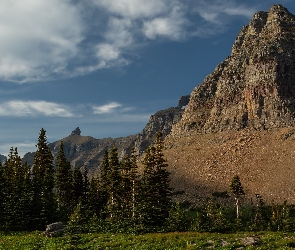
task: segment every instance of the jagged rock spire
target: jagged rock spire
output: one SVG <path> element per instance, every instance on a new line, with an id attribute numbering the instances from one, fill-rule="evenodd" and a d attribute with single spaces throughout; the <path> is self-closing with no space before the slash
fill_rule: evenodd
<path id="1" fill-rule="evenodd" d="M 80 136 L 81 135 L 81 131 L 79 127 L 75 128 L 71 133 L 71 135 L 79 135 Z"/>

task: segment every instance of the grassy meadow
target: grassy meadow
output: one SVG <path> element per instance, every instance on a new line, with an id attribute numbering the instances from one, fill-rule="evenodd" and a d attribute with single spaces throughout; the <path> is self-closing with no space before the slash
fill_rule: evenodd
<path id="1" fill-rule="evenodd" d="M 89 234 L 67 235 L 62 237 L 50 238 L 44 237 L 41 232 L 35 232 L 31 233 L 2 233 L 0 237 L 0 249 L 3 250 L 36 250 L 42 249 L 46 250 L 79 249 L 127 249 L 150 250 L 195 249 L 290 249 L 295 248 L 295 237 L 294 233 L 271 232 L 251 233 L 222 234 L 216 233 L 194 233 L 190 232 L 180 233 L 160 233 L 140 235 L 122 234 Z M 252 242 L 254 238 L 254 243 Z"/>

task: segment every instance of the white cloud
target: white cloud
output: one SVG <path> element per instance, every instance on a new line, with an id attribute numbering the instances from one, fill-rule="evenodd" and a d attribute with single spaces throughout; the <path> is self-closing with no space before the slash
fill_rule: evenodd
<path id="1" fill-rule="evenodd" d="M 204 36 L 223 32 L 228 24 L 228 18 L 236 16 L 241 16 L 250 18 L 256 9 L 247 7 L 247 3 L 240 4 L 234 0 L 183 0 L 94 0 L 86 2 L 67 0 L 62 1 L 56 0 L 0 0 L 0 80 L 23 82 L 39 81 L 64 77 L 71 77 L 86 74 L 104 68 L 127 66 L 132 60 L 132 56 L 140 52 L 140 48 L 159 38 L 176 41 L 187 39 L 193 36 Z"/>
<path id="2" fill-rule="evenodd" d="M 100 106 L 94 106 L 92 107 L 93 111 L 93 114 L 108 114 L 112 113 L 119 108 L 123 106 L 122 105 L 116 102 L 110 102 L 110 103 Z"/>
<path id="3" fill-rule="evenodd" d="M 26 101 L 15 100 L 4 103 L 0 103 L 0 116 L 14 116 L 19 117 L 34 116 L 38 116 L 63 117 L 72 117 L 74 116 L 68 107 L 64 105 L 56 103 L 43 101 Z"/>
<path id="4" fill-rule="evenodd" d="M 1 36 L 0 43 L 0 78 L 13 81 L 26 81 L 37 80 L 51 77 L 51 74 L 58 69 L 66 67 L 69 60 L 77 55 L 78 51 L 78 46 L 83 38 L 83 29 L 81 19 L 77 9 L 71 4 L 69 0 L 64 1 L 52 0 L 25 0 L 21 1 L 15 0 L 8 1 L 4 0 L 0 0 L 0 32 Z"/>
<path id="5" fill-rule="evenodd" d="M 184 13 L 181 7 L 177 6 L 175 6 L 172 12 L 166 17 L 159 17 L 154 19 L 150 21 L 144 22 L 143 29 L 143 31 L 146 37 L 150 39 L 155 39 L 159 36 L 169 38 L 172 40 L 180 40 L 184 38 L 185 29 L 188 22 L 184 17 Z"/>
<path id="6" fill-rule="evenodd" d="M 120 51 L 116 48 L 110 44 L 100 44 L 98 45 L 97 46 L 97 57 L 101 59 L 102 60 L 110 61 L 118 59 L 120 55 Z"/>
<path id="7" fill-rule="evenodd" d="M 119 0 L 121 1 L 115 0 L 93 0 L 93 1 L 97 6 L 105 8 L 108 12 L 124 17 L 129 17 L 127 18 L 135 19 L 150 18 L 158 15 L 165 11 L 167 9 L 167 5 L 169 5 L 169 2 L 174 2 L 170 0 L 169 1 L 163 0 L 151 0 L 147 1 L 141 0 Z"/>

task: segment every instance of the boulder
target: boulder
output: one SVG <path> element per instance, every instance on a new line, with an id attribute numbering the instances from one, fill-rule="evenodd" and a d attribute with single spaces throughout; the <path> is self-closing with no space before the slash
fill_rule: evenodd
<path id="1" fill-rule="evenodd" d="M 53 237 L 62 236 L 66 230 L 66 226 L 61 222 L 57 222 L 50 224 L 46 226 L 46 230 L 43 233 L 44 236 L 49 237 Z"/>

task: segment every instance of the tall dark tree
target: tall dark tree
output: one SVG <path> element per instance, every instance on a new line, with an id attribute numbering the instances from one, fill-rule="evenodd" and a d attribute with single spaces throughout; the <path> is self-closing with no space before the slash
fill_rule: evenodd
<path id="1" fill-rule="evenodd" d="M 108 205 L 107 204 L 109 216 L 110 221 L 115 222 L 119 220 L 120 219 L 121 201 L 121 172 L 119 160 L 118 155 L 118 150 L 116 147 L 112 147 L 110 151 L 109 158 L 109 171 L 107 175 L 107 177 L 109 184 L 107 188 L 107 190 L 109 194 Z"/>
<path id="2" fill-rule="evenodd" d="M 97 217 L 99 217 L 102 209 L 103 209 L 103 207 L 101 201 L 101 192 L 99 178 L 93 176 L 90 180 L 89 190 L 87 202 L 88 204 L 88 208 L 91 214 L 96 214 Z"/>
<path id="3" fill-rule="evenodd" d="M 7 229 L 14 230 L 21 230 L 26 229 L 29 222 L 30 216 L 31 194 L 31 190 L 30 167 L 26 163 L 22 164 L 21 158 L 18 154 L 17 148 L 11 148 L 9 153 L 8 158 L 4 165 L 3 172 L 4 181 L 5 185 L 4 190 L 3 210 L 5 214 L 5 218 L 2 218 L 5 222 Z"/>
<path id="4" fill-rule="evenodd" d="M 163 145 L 162 134 L 161 132 L 158 132 L 156 136 L 155 156 L 155 170 L 154 177 L 156 188 L 157 203 L 159 207 L 157 212 L 158 220 L 159 222 L 164 223 L 165 221 L 168 217 L 171 204 L 171 197 L 170 178 L 170 174 L 167 169 L 168 167 L 167 161 L 164 157 L 163 149 L 164 149 Z"/>
<path id="5" fill-rule="evenodd" d="M 240 179 L 238 175 L 235 175 L 232 180 L 230 185 L 230 189 L 234 196 L 236 203 L 236 215 L 237 221 L 239 220 L 240 216 L 240 197 L 244 195 L 245 195 L 245 193 L 242 186 Z"/>
<path id="6" fill-rule="evenodd" d="M 100 178 L 99 178 L 101 194 L 100 196 L 101 202 L 101 206 L 105 208 L 106 208 L 108 200 L 109 200 L 109 193 L 110 181 L 109 177 L 110 171 L 109 158 L 109 154 L 108 150 L 105 150 L 100 168 Z M 106 213 L 103 214 L 106 215 Z"/>
<path id="7" fill-rule="evenodd" d="M 81 204 L 82 200 L 84 192 L 84 188 L 83 177 L 82 173 L 80 169 L 81 168 L 77 166 L 74 168 L 73 175 L 73 184 L 72 182 L 73 188 L 73 199 L 74 207 L 76 207 L 80 202 Z"/>
<path id="8" fill-rule="evenodd" d="M 89 191 L 90 182 L 88 176 L 88 169 L 86 165 L 84 165 L 83 170 L 82 177 L 83 175 L 83 192 L 82 201 L 82 205 L 87 205 L 87 203 Z"/>
<path id="9" fill-rule="evenodd" d="M 121 188 L 122 188 L 121 193 L 122 193 L 121 198 L 122 213 L 122 217 L 129 221 L 133 221 L 134 224 L 136 217 L 136 212 L 138 201 L 139 183 L 139 176 L 137 162 L 137 157 L 133 148 L 130 155 L 125 154 L 121 162 L 121 173 L 122 177 Z"/>
<path id="10" fill-rule="evenodd" d="M 4 226 L 4 214 L 5 216 L 4 210 L 5 194 L 5 183 L 4 172 L 4 168 L 1 162 L 0 163 L 0 230 L 2 230 Z"/>
<path id="11" fill-rule="evenodd" d="M 170 183 L 169 176 L 170 175 L 167 169 L 168 166 L 163 154 L 163 143 L 161 138 L 162 134 L 158 132 L 157 137 L 157 141 L 155 146 L 150 146 L 146 151 L 145 157 L 143 162 L 144 164 L 144 170 L 142 179 L 141 200 L 141 215 L 142 223 L 150 227 L 163 226 L 165 222 L 168 217 L 171 203 L 171 190 L 169 184 Z"/>
<path id="12" fill-rule="evenodd" d="M 74 206 L 73 197 L 73 184 L 72 180 L 73 176 L 70 163 L 66 158 L 64 153 L 64 149 L 63 142 L 61 142 L 60 147 L 60 149 L 57 158 L 57 163 L 55 177 L 55 192 L 59 214 L 60 214 L 62 220 L 67 220 Z"/>
<path id="13" fill-rule="evenodd" d="M 33 204 L 34 208 L 33 213 L 34 218 L 32 223 L 36 228 L 41 229 L 47 224 L 54 220 L 55 210 L 55 202 L 53 190 L 54 186 L 54 175 L 53 156 L 47 142 L 46 131 L 42 128 L 39 135 L 38 142 L 36 146 L 37 150 L 34 156 L 34 160 L 33 164 L 32 173 L 33 177 L 32 181 L 33 189 Z"/>

